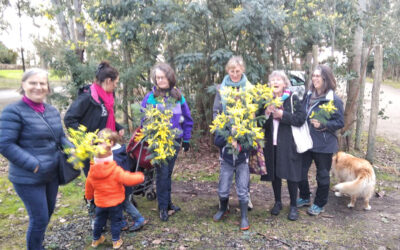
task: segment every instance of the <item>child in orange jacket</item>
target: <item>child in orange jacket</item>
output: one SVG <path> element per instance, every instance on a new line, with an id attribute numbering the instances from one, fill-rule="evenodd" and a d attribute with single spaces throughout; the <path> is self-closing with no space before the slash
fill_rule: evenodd
<path id="1" fill-rule="evenodd" d="M 103 228 L 106 224 L 107 219 L 110 218 L 111 222 L 111 231 L 113 244 L 113 248 L 117 249 L 124 243 L 120 237 L 120 232 L 121 228 L 120 223 L 122 219 L 122 204 L 125 198 L 125 189 L 124 185 L 129 186 L 137 185 L 144 182 L 144 174 L 140 172 L 132 173 L 128 171 L 125 171 L 117 165 L 113 158 L 111 147 L 109 142 L 105 142 L 100 145 L 104 148 L 104 152 L 95 156 L 90 168 L 86 182 L 85 195 L 86 199 L 90 200 L 94 199 L 96 207 L 95 214 L 95 221 L 94 225 L 92 247 L 96 247 L 100 244 L 104 242 L 105 238 L 101 233 Z M 100 134 L 99 137 L 105 136 Z"/>

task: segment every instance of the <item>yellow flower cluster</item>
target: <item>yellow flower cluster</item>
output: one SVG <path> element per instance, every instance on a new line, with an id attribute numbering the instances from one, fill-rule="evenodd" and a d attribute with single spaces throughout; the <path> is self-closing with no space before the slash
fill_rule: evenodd
<path id="1" fill-rule="evenodd" d="M 171 158 L 175 155 L 176 151 L 174 147 L 175 143 L 175 139 L 179 133 L 179 129 L 172 129 L 171 126 L 170 120 L 173 115 L 172 110 L 163 102 L 160 109 L 154 106 L 147 107 L 144 112 L 145 112 L 145 120 L 143 123 L 143 127 L 140 132 L 136 135 L 135 140 L 137 142 L 144 140 L 148 145 L 147 151 L 149 152 L 148 158 L 151 159 L 151 164 L 156 165 L 161 165 Z"/>
<path id="2" fill-rule="evenodd" d="M 279 98 L 275 98 L 274 99 L 272 89 L 266 85 L 258 84 L 243 90 L 225 86 L 223 90 L 220 90 L 221 98 L 225 101 L 226 111 L 217 115 L 210 126 L 211 133 L 217 133 L 225 137 L 228 143 L 228 147 L 232 148 L 232 142 L 234 138 L 242 147 L 249 148 L 255 148 L 260 141 L 265 137 L 261 127 L 260 128 L 257 121 L 261 117 L 256 117 L 256 113 L 260 108 L 264 108 L 270 105 L 280 106 L 281 102 Z M 238 153 L 234 149 L 232 153 Z"/>
<path id="3" fill-rule="evenodd" d="M 68 140 L 75 146 L 73 147 L 64 148 L 64 152 L 69 155 L 68 162 L 72 163 L 75 169 L 82 169 L 84 166 L 84 161 L 88 159 L 92 159 L 94 155 L 101 154 L 99 153 L 104 153 L 104 148 L 97 144 L 105 142 L 103 139 L 98 138 L 97 134 L 97 130 L 94 132 L 87 132 L 87 128 L 83 125 L 80 125 L 77 130 L 70 128 L 68 130 L 69 133 Z"/>
<path id="4" fill-rule="evenodd" d="M 315 119 L 325 125 L 326 124 L 328 119 L 330 119 L 331 115 L 338 109 L 334 106 L 333 100 L 332 100 L 327 103 L 317 106 L 320 108 L 317 112 L 313 111 L 309 117 L 311 119 Z"/>

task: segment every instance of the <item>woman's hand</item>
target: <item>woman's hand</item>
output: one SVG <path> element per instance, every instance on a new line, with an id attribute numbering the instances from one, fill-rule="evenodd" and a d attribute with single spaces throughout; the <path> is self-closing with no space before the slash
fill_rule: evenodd
<path id="1" fill-rule="evenodd" d="M 275 107 L 274 105 L 270 105 L 266 108 L 265 112 L 265 116 L 269 117 L 271 113 L 274 113 L 275 111 Z"/>
<path id="2" fill-rule="evenodd" d="M 315 119 L 311 119 L 310 122 L 315 128 L 319 128 L 321 125 L 321 123 L 319 121 Z"/>
<path id="3" fill-rule="evenodd" d="M 274 112 L 273 113 L 273 118 L 276 119 L 281 119 L 283 116 L 283 110 L 279 109 Z"/>
<path id="4" fill-rule="evenodd" d="M 118 133 L 122 138 L 124 135 L 124 129 L 122 129 L 118 131 Z"/>
<path id="5" fill-rule="evenodd" d="M 39 165 L 37 165 L 33 172 L 36 173 L 37 173 L 39 169 Z"/>

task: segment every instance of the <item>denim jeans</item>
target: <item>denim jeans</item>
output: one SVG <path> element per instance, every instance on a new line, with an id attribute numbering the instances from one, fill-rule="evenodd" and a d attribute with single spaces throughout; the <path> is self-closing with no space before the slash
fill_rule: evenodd
<path id="1" fill-rule="evenodd" d="M 309 199 L 311 194 L 309 186 L 308 177 L 308 172 L 313 159 L 316 166 L 317 173 L 316 177 L 317 183 L 317 188 L 316 195 L 314 200 L 314 204 L 320 207 L 326 206 L 328 200 L 330 181 L 330 177 L 329 173 L 331 168 L 332 160 L 332 153 L 319 153 L 308 151 L 303 154 L 302 173 L 302 180 L 299 182 L 300 198 L 305 199 Z"/>
<path id="2" fill-rule="evenodd" d="M 101 207 L 96 207 L 96 211 L 95 212 L 96 216 L 94 225 L 93 236 L 93 240 L 97 240 L 100 238 L 103 228 L 106 224 L 108 218 L 110 218 L 111 224 L 111 229 L 112 241 L 116 241 L 120 239 L 120 235 L 122 218 L 122 203 L 116 206 L 103 208 Z"/>
<path id="3" fill-rule="evenodd" d="M 219 181 L 218 194 L 220 198 L 229 198 L 230 190 L 232 183 L 234 173 L 235 175 L 236 190 L 238 197 L 239 201 L 248 202 L 249 181 L 250 175 L 249 171 L 248 162 L 246 161 L 235 166 L 233 166 L 221 159 L 221 163 Z"/>
<path id="4" fill-rule="evenodd" d="M 131 217 L 134 221 L 135 221 L 142 217 L 142 216 L 138 210 L 136 208 L 130 201 L 129 198 L 129 194 L 127 194 L 126 193 L 124 202 L 122 204 L 123 210 L 127 212 Z"/>
<path id="5" fill-rule="evenodd" d="M 46 229 L 55 207 L 59 183 L 57 177 L 49 182 L 44 184 L 19 184 L 13 183 L 14 189 L 23 202 L 29 216 L 29 224 L 26 235 L 27 250 L 36 250 L 43 249 L 43 242 Z"/>
<path id="6" fill-rule="evenodd" d="M 156 167 L 156 188 L 158 204 L 158 208 L 161 210 L 162 209 L 167 209 L 169 204 L 171 203 L 171 178 L 175 162 L 180 149 L 179 145 L 178 147 L 175 147 L 176 152 L 174 157 L 168 161 L 168 164 Z"/>

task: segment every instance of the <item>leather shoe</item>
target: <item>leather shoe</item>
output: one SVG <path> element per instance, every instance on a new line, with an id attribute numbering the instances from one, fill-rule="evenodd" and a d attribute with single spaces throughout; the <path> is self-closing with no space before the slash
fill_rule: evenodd
<path id="1" fill-rule="evenodd" d="M 168 221 L 168 217 L 169 217 L 167 209 L 161 209 L 160 212 L 160 217 L 161 221 Z"/>
<path id="2" fill-rule="evenodd" d="M 289 214 L 288 215 L 288 219 L 292 221 L 296 221 L 298 218 L 298 210 L 296 206 L 290 206 Z"/>
<path id="3" fill-rule="evenodd" d="M 172 203 L 170 203 L 168 207 L 168 210 L 172 210 L 176 212 L 180 211 L 181 209 L 181 208 L 177 206 Z"/>
<path id="4" fill-rule="evenodd" d="M 282 203 L 280 202 L 276 202 L 270 212 L 271 214 L 276 216 L 279 215 L 280 211 L 281 209 L 282 211 Z"/>

